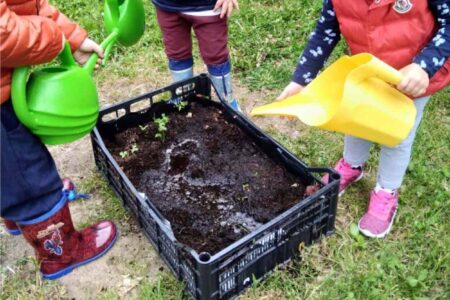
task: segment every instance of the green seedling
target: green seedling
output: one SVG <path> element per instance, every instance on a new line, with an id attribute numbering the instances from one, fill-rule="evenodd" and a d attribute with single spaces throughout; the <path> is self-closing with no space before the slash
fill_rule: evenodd
<path id="1" fill-rule="evenodd" d="M 167 125 L 169 121 L 169 117 L 164 114 L 162 114 L 160 118 L 158 118 L 154 119 L 154 123 L 156 124 L 157 128 L 157 133 L 155 134 L 155 138 L 156 138 L 163 142 L 165 139 L 165 134 L 167 130 Z"/>
<path id="2" fill-rule="evenodd" d="M 188 102 L 184 101 L 180 101 L 176 104 L 175 105 L 175 106 L 178 110 L 179 111 L 183 110 L 188 104 Z"/>
<path id="3" fill-rule="evenodd" d="M 246 203 L 244 202 L 248 201 L 248 197 L 246 196 L 242 196 L 244 197 L 238 197 L 238 201 L 241 203 Z"/>
<path id="4" fill-rule="evenodd" d="M 140 130 L 143 132 L 145 132 L 148 127 L 148 125 L 142 126 L 143 125 L 139 125 Z"/>
<path id="5" fill-rule="evenodd" d="M 133 154 L 139 150 L 139 147 L 138 149 L 137 144 L 132 144 L 131 151 L 132 155 Z"/>
<path id="6" fill-rule="evenodd" d="M 120 158 L 126 158 L 128 155 L 129 154 L 128 151 L 122 151 L 118 154 L 122 157 Z"/>

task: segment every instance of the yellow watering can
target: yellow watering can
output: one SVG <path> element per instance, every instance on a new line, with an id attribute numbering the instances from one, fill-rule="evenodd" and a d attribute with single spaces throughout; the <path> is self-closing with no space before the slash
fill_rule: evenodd
<path id="1" fill-rule="evenodd" d="M 308 125 L 352 135 L 364 139 L 389 146 L 395 146 L 407 137 L 415 121 L 416 111 L 413 101 L 393 87 L 401 81 L 401 73 L 370 54 L 364 53 L 350 57 L 346 56 L 341 58 L 328 68 L 298 94 L 283 100 L 252 109 L 251 115 L 281 115 L 298 117 L 302 122 Z"/>

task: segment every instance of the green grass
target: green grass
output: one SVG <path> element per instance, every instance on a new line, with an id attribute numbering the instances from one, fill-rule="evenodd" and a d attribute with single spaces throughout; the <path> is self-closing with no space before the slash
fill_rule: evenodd
<path id="1" fill-rule="evenodd" d="M 179 300 L 187 297 L 183 292 L 183 285 L 172 276 L 167 273 L 162 273 L 157 276 L 156 282 L 150 284 L 149 281 L 145 281 L 139 288 L 139 299 L 144 300 L 148 299 L 159 300 Z"/>
<path id="2" fill-rule="evenodd" d="M 38 299 L 60 299 L 64 296 L 65 292 L 64 288 L 59 285 L 57 281 L 50 281 L 42 279 L 37 261 L 34 257 L 25 257 L 16 261 L 15 265 L 11 268 L 0 267 L 0 276 L 1 280 L 0 289 L 1 290 L 0 299 L 15 299 L 19 300 Z"/>
<path id="3" fill-rule="evenodd" d="M 450 299 L 450 208 L 450 125 L 449 108 L 450 90 L 446 89 L 433 97 L 426 110 L 424 119 L 415 143 L 413 156 L 401 192 L 399 212 L 391 234 L 385 240 L 370 240 L 363 237 L 353 229 L 364 212 L 370 191 L 375 183 L 379 147 L 374 145 L 368 165 L 368 177 L 349 189 L 339 202 L 336 234 L 304 250 L 302 261 L 294 261 L 284 270 L 277 270 L 265 280 L 252 287 L 245 295 L 244 299 L 339 299 Z M 258 90 L 264 88 L 275 94 L 287 84 L 320 9 L 321 1 L 293 0 L 264 0 L 260 1 L 240 0 L 241 11 L 234 15 L 230 21 L 230 46 L 235 76 L 250 89 Z M 133 78 L 146 71 L 167 74 L 166 62 L 159 30 L 156 23 L 153 8 L 147 3 L 148 22 L 145 35 L 138 45 L 128 49 L 120 48 L 115 50 L 110 63 L 95 76 L 100 85 L 125 77 Z M 280 132 L 268 127 L 268 132 L 304 161 L 313 166 L 330 166 L 340 157 L 343 147 L 341 135 L 299 125 L 296 130 L 301 131 L 297 138 L 292 138 L 289 132 Z M 59 1 L 52 1 L 88 29 L 97 40 L 104 37 L 100 14 L 102 0 Z M 181 299 L 183 289 L 174 277 L 164 272 L 154 284 L 144 280 L 138 290 L 141 299 Z M 22 299 L 17 295 L 25 295 L 28 291 L 25 283 L 17 287 L 15 279 L 22 280 L 20 274 L 3 284 L 12 299 Z M 106 201 L 104 216 L 119 219 L 126 217 L 117 201 Z M 333 54 L 332 61 L 342 54 L 345 44 L 341 43 Z M 100 190 L 105 199 L 113 199 L 106 186 L 101 186 Z M 87 180 L 84 187 L 97 186 Z M 109 294 L 102 299 L 117 297 Z M 26 283 L 35 284 L 32 280 Z"/>
<path id="4" fill-rule="evenodd" d="M 104 219 L 109 219 L 125 221 L 126 222 L 130 218 L 130 214 L 124 207 L 121 202 L 108 184 L 105 178 L 96 170 L 92 174 L 82 181 L 78 189 L 84 193 L 91 194 L 95 193 L 98 197 L 108 204 L 103 206 L 102 205 L 101 209 L 96 210 L 95 220 Z M 93 221 L 88 219 L 87 223 L 89 224 Z"/>

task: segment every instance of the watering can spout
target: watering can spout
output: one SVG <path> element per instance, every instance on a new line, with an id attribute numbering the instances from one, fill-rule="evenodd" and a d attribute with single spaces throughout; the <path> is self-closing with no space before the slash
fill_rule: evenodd
<path id="1" fill-rule="evenodd" d="M 277 116 L 295 116 L 294 110 L 291 108 L 295 107 L 296 103 L 292 101 L 292 97 L 285 100 L 281 101 L 274 102 L 269 104 L 254 108 L 249 115 L 254 116 L 268 115 Z"/>
<path id="2" fill-rule="evenodd" d="M 305 123 L 311 126 L 317 126 L 326 122 L 329 118 L 330 113 L 321 104 L 316 101 L 314 97 L 304 91 L 300 93 L 287 98 L 281 101 L 277 101 L 266 105 L 254 108 L 251 112 L 251 116 L 269 115 L 276 116 L 284 116 L 297 117 Z"/>

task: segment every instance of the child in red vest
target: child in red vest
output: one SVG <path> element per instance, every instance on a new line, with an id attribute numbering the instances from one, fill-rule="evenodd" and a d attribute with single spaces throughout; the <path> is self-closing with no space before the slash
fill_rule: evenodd
<path id="1" fill-rule="evenodd" d="M 191 29 L 193 29 L 197 38 L 201 55 L 207 67 L 212 81 L 216 87 L 219 94 L 224 97 L 235 110 L 239 110 L 238 103 L 232 94 L 231 73 L 231 65 L 227 46 L 228 38 L 228 33 L 227 18 L 230 17 L 234 8 L 238 8 L 238 4 L 237 0 L 191 0 L 187 1 L 171 0 L 151 0 L 156 7 L 157 19 L 162 32 L 165 51 L 169 61 L 169 67 L 173 80 L 176 81 L 187 79 L 193 76 L 193 66 Z"/>
<path id="2" fill-rule="evenodd" d="M 313 80 L 323 66 L 342 35 L 345 39 L 353 55 L 363 52 L 369 52 L 400 71 L 404 77 L 396 88 L 414 98 L 414 103 L 417 109 L 415 124 L 408 136 L 401 144 L 395 147 L 382 146 L 376 186 L 371 194 L 367 211 L 359 221 L 359 229 L 365 236 L 381 238 L 387 235 L 391 228 L 398 206 L 398 192 L 410 160 L 412 146 L 416 132 L 421 120 L 424 108 L 431 95 L 450 84 L 450 0 L 369 0 L 363 1 L 325 0 L 320 18 L 300 59 L 291 81 L 277 99 L 280 100 L 300 92 L 304 86 Z M 369 156 L 371 142 L 347 135 L 345 136 L 343 157 L 337 162 L 335 169 L 341 174 L 340 195 L 352 183 L 357 181 L 363 177 L 363 167 Z M 322 178 L 327 183 L 328 177 Z"/>
<path id="3" fill-rule="evenodd" d="M 34 249 L 44 278 L 55 279 L 68 273 L 77 267 L 99 258 L 111 248 L 118 236 L 116 226 L 110 221 L 99 222 L 82 230 L 75 230 L 69 210 L 68 202 L 77 198 L 73 184 L 67 180 L 61 180 L 53 160 L 45 145 L 18 120 L 11 103 L 11 76 L 15 67 L 45 63 L 54 59 L 62 50 L 66 40 L 70 45 L 77 63 L 84 64 L 93 52 L 103 57 L 103 50 L 98 44 L 88 38 L 86 31 L 70 20 L 45 0 L 0 0 L 0 35 L 1 95 L 0 101 L 1 165 L 0 213 L 9 232 L 16 235 L 21 234 Z"/>

